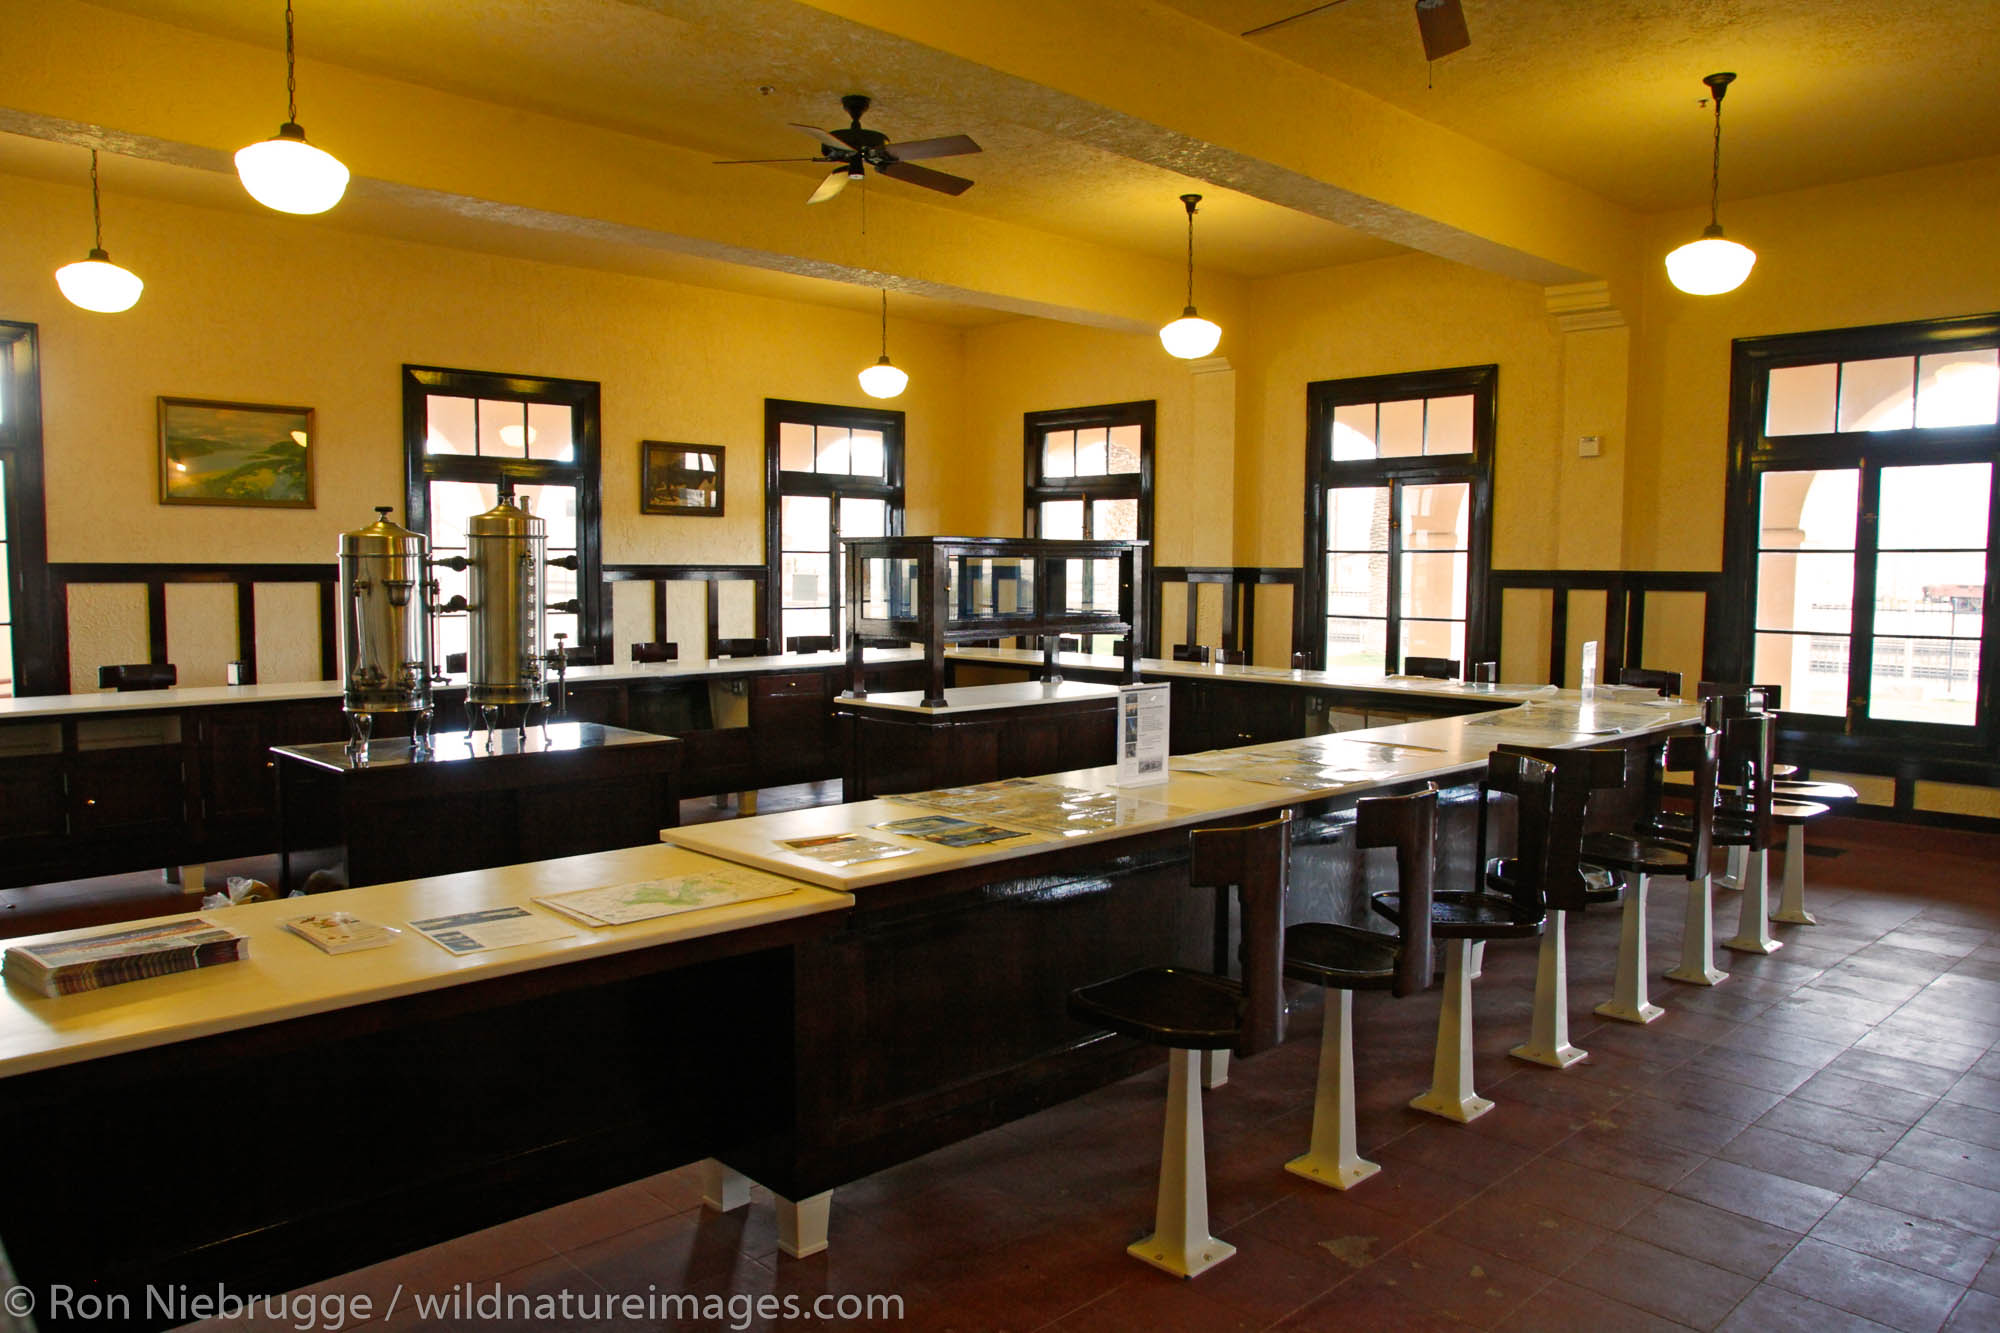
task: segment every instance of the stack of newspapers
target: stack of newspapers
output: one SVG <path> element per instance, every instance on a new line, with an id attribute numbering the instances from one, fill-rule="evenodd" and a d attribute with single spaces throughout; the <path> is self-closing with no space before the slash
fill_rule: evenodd
<path id="1" fill-rule="evenodd" d="M 247 958 L 249 939 L 197 917 L 155 923 L 45 944 L 11 946 L 4 953 L 5 978 L 50 998 Z"/>

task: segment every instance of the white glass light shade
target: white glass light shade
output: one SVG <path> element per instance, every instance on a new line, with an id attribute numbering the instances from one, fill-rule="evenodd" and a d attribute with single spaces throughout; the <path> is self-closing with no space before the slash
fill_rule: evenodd
<path id="1" fill-rule="evenodd" d="M 1734 290 L 1746 280 L 1756 261 L 1756 253 L 1744 245 L 1724 238 L 1719 227 L 1710 226 L 1701 238 L 1677 248 L 1664 258 L 1672 285 L 1686 293 L 1696 295 L 1723 294 Z"/>
<path id="2" fill-rule="evenodd" d="M 296 123 L 286 122 L 275 137 L 242 148 L 234 155 L 240 178 L 247 191 L 262 204 L 279 211 L 303 215 L 323 213 L 340 201 L 349 180 L 349 171 L 337 158 L 307 143 L 302 130 Z"/>
<path id="3" fill-rule="evenodd" d="M 880 399 L 894 398 L 903 392 L 908 382 L 908 375 L 889 361 L 885 354 L 876 364 L 869 366 L 859 373 L 858 379 L 861 388 L 869 396 Z"/>
<path id="4" fill-rule="evenodd" d="M 94 248 L 85 260 L 65 265 L 57 270 L 55 276 L 62 294 L 73 304 L 83 309 L 101 313 L 118 313 L 129 309 L 137 302 L 143 289 L 143 281 L 130 271 L 110 262 L 104 250 Z"/>
<path id="5" fill-rule="evenodd" d="M 1222 331 L 1218 325 L 1197 315 L 1194 307 L 1190 306 L 1185 309 L 1182 317 L 1162 327 L 1159 332 L 1161 342 L 1170 355 L 1182 359 L 1197 359 L 1209 355 L 1217 347 Z"/>

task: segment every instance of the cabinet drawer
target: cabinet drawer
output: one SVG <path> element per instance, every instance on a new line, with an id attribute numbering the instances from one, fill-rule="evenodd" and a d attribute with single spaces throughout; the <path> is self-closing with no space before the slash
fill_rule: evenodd
<path id="1" fill-rule="evenodd" d="M 758 677 L 752 683 L 752 693 L 754 698 L 787 698 L 800 697 L 823 698 L 828 696 L 828 677 L 822 673 Z"/>

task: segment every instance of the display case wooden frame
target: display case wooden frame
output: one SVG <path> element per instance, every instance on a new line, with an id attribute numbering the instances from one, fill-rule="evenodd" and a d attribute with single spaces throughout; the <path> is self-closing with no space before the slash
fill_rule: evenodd
<path id="1" fill-rule="evenodd" d="M 927 679 L 924 707 L 944 707 L 945 644 L 1014 636 L 1040 636 L 1043 654 L 1043 680 L 1061 681 L 1056 659 L 1057 637 L 1063 633 L 1123 635 L 1123 680 L 1136 683 L 1145 604 L 1140 560 L 1148 543 L 1141 541 L 924 536 L 842 539 L 850 686 L 848 697 L 865 697 L 862 673 L 864 647 L 916 644 L 924 648 Z M 971 580 L 960 579 L 961 606 L 948 604 L 952 560 L 1017 559 L 1033 567 L 1033 609 L 1014 615 L 980 614 L 970 607 Z M 1071 610 L 1064 608 L 1067 561 L 1116 559 L 1119 590 L 1117 611 Z M 883 616 L 864 616 L 865 563 L 875 559 L 916 561 L 915 595 L 905 607 L 890 606 Z"/>
<path id="2" fill-rule="evenodd" d="M 159 396 L 158 401 L 160 503 L 314 508 L 314 449 L 317 416 L 313 408 Z M 221 466 L 190 467 L 196 463 L 217 463 Z"/>
<path id="3" fill-rule="evenodd" d="M 646 440 L 641 442 L 641 468 L 640 489 L 641 513 L 648 514 L 723 517 L 725 512 L 724 447 Z M 712 468 L 691 466 L 684 458 L 699 455 L 712 462 Z"/>

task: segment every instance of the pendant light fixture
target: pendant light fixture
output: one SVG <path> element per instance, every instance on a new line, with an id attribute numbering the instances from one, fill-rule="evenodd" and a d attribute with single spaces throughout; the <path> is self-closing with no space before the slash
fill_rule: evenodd
<path id="1" fill-rule="evenodd" d="M 1180 196 L 1187 214 L 1187 303 L 1181 317 L 1162 327 L 1159 332 L 1160 341 L 1169 354 L 1181 359 L 1198 359 L 1211 354 L 1219 342 L 1222 330 L 1215 323 L 1199 316 L 1193 301 L 1193 245 L 1194 215 L 1201 196 L 1191 193 Z"/>
<path id="2" fill-rule="evenodd" d="M 143 291 L 143 281 L 128 270 L 111 262 L 102 245 L 101 212 L 98 173 L 98 151 L 92 148 L 90 169 L 94 234 L 93 247 L 84 260 L 65 265 L 56 271 L 55 278 L 62 293 L 71 303 L 85 310 L 102 313 L 118 313 L 132 308 Z"/>
<path id="3" fill-rule="evenodd" d="M 297 122 L 293 6 L 288 0 L 285 9 L 288 117 L 273 138 L 241 148 L 234 157 L 243 186 L 255 199 L 274 210 L 303 215 L 323 213 L 340 201 L 349 180 L 349 171 L 337 158 L 307 143 L 303 129 Z"/>
<path id="4" fill-rule="evenodd" d="M 1750 248 L 1725 238 L 1718 219 L 1722 103 L 1728 87 L 1737 75 L 1725 72 L 1708 75 L 1703 81 L 1711 92 L 1714 111 L 1714 139 L 1711 188 L 1711 221 L 1699 239 L 1679 247 L 1666 256 L 1665 261 L 1671 283 L 1681 291 L 1695 295 L 1715 295 L 1733 291 L 1745 281 L 1758 257 Z"/>
<path id="5" fill-rule="evenodd" d="M 908 382 L 908 374 L 892 364 L 886 350 L 886 287 L 881 293 L 882 350 L 878 361 L 859 372 L 858 381 L 865 394 L 878 399 L 895 398 L 903 392 Z"/>

